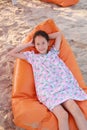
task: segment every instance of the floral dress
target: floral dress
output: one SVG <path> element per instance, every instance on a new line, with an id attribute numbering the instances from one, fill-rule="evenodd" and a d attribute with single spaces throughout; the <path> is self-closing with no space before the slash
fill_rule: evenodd
<path id="1" fill-rule="evenodd" d="M 31 51 L 23 52 L 24 56 L 25 54 L 26 59 L 32 66 L 34 74 L 35 84 L 37 96 L 40 102 L 44 104 L 50 110 L 51 110 L 56 106 L 70 99 L 81 101 L 83 100 L 87 100 L 87 94 L 80 88 L 78 83 L 76 79 L 74 77 L 72 73 L 62 60 L 58 57 L 59 51 L 57 51 L 53 46 L 50 51 L 46 54 L 35 54 L 34 51 Z"/>

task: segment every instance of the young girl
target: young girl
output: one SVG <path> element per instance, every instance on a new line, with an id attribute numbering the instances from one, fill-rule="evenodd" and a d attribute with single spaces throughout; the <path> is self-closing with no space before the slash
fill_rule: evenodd
<path id="1" fill-rule="evenodd" d="M 67 111 L 69 111 L 72 115 L 76 123 L 79 130 L 87 130 L 87 121 L 84 116 L 82 112 L 74 100 L 82 101 L 83 100 L 87 100 L 87 95 L 79 86 L 76 80 L 73 75 L 69 69 L 59 57 L 58 57 L 61 40 L 61 34 L 60 32 L 56 32 L 51 34 L 47 34 L 47 33 L 41 30 L 38 30 L 34 35 L 32 42 L 22 45 L 16 48 L 9 52 L 9 55 L 14 56 L 21 59 L 26 60 L 31 64 L 33 69 L 35 81 L 35 85 L 37 94 L 39 101 L 43 103 L 48 109 L 52 111 L 57 118 L 58 120 L 59 126 L 59 130 L 69 130 L 68 119 L 68 115 Z M 20 51 L 30 46 L 34 46 L 37 50 L 40 53 L 35 53 L 34 51 L 30 51 L 22 52 Z M 55 43 L 52 48 L 48 51 L 49 41 L 51 39 L 55 39 Z"/>

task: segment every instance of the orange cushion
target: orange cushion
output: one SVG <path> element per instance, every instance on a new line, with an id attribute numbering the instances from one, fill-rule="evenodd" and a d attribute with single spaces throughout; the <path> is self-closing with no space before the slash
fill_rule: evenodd
<path id="1" fill-rule="evenodd" d="M 18 59 L 17 60 L 15 66 L 14 77 L 13 82 L 12 101 L 12 107 L 14 118 L 14 123 L 18 126 L 23 128 L 27 130 L 34 130 L 35 127 L 37 129 L 35 130 L 39 130 L 41 127 L 43 130 L 47 129 L 52 130 L 58 130 L 58 126 L 57 121 L 55 117 L 52 112 L 51 112 L 42 104 L 38 101 L 35 89 L 33 74 L 31 65 L 25 61 Z M 87 93 L 87 88 L 84 82 L 80 71 L 74 56 L 72 51 L 68 43 L 63 36 L 62 39 L 61 47 L 60 48 L 60 55 L 59 55 L 65 63 L 70 69 L 78 81 L 81 88 L 82 87 Z M 58 27 L 57 27 L 52 19 L 45 20 L 47 21 L 41 23 L 31 31 L 25 40 L 24 43 L 26 43 L 31 40 L 35 31 L 41 29 L 47 32 L 47 33 L 51 33 L 57 31 L 59 31 Z M 84 102 L 77 102 L 79 106 L 80 106 L 86 117 L 87 119 L 87 111 L 86 104 L 87 106 L 87 101 L 82 101 Z M 77 130 L 77 128 L 74 121 L 72 117 L 70 116 L 69 120 L 70 130 Z M 51 46 L 54 42 L 54 41 L 53 39 L 50 44 Z M 34 48 L 29 48 L 30 50 Z"/>
<path id="2" fill-rule="evenodd" d="M 78 3 L 79 0 L 40 0 L 42 1 L 52 3 L 56 4 L 60 6 L 65 7 L 73 5 L 77 3 Z"/>

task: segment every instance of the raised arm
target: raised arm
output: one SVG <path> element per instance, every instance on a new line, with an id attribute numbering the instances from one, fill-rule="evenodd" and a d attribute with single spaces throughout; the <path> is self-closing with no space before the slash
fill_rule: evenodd
<path id="1" fill-rule="evenodd" d="M 51 39 L 55 39 L 54 47 L 58 50 L 59 50 L 61 42 L 62 37 L 62 33 L 60 32 L 57 32 L 49 34 L 49 38 Z"/>
<path id="2" fill-rule="evenodd" d="M 10 51 L 7 55 L 13 56 L 18 58 L 25 59 L 27 59 L 25 57 L 21 52 L 22 50 L 29 47 L 30 46 L 34 46 L 34 43 L 33 45 L 31 40 L 29 43 L 23 44 L 18 46 Z"/>

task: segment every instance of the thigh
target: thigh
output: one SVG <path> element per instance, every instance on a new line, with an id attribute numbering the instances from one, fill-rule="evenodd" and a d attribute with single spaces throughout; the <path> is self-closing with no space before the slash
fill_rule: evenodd
<path id="1" fill-rule="evenodd" d="M 79 106 L 78 106 L 74 100 L 68 100 L 62 104 L 65 109 L 67 109 L 71 114 L 75 113 L 74 114 L 80 110 Z"/>
<path id="2" fill-rule="evenodd" d="M 52 109 L 52 111 L 57 117 L 58 118 L 63 118 L 68 117 L 68 113 L 67 112 L 63 107 L 62 105 L 59 105 L 55 107 Z"/>
<path id="3" fill-rule="evenodd" d="M 61 104 L 65 107 L 63 108 L 66 108 L 67 110 L 72 108 L 73 106 L 74 103 L 75 105 L 75 101 L 70 99 L 71 100 L 68 100 Z"/>

